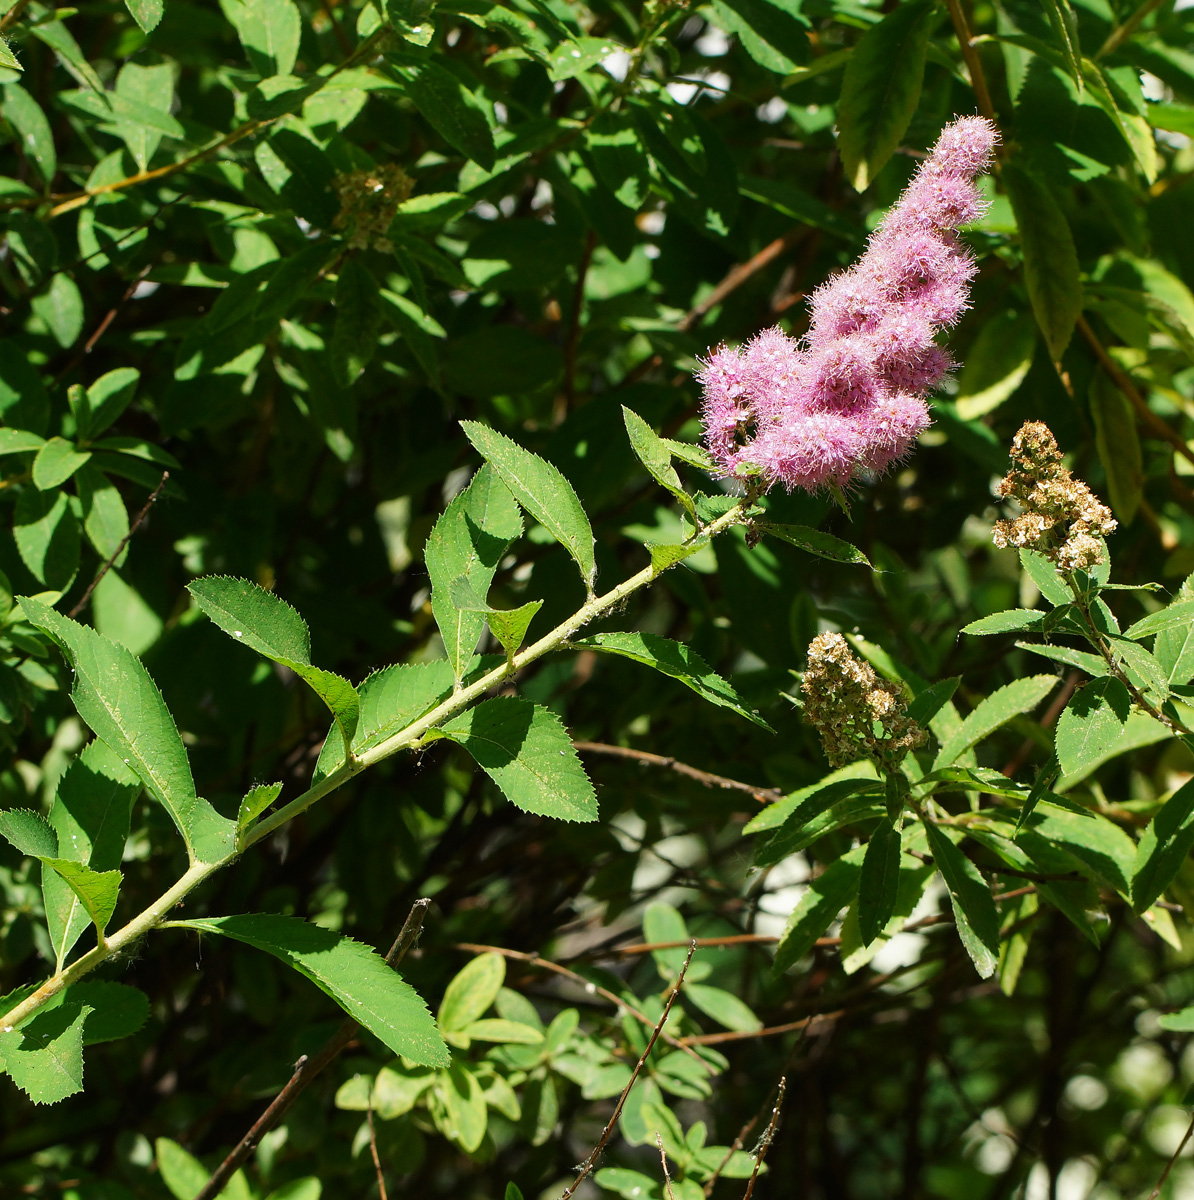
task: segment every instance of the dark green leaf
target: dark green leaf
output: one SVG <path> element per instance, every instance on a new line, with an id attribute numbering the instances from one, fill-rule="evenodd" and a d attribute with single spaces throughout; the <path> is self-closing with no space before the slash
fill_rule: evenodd
<path id="1" fill-rule="evenodd" d="M 728 708 L 765 729 L 771 728 L 759 715 L 748 708 L 733 687 L 713 671 L 699 654 L 683 643 L 648 633 L 628 632 L 610 632 L 572 641 L 571 645 L 629 658 L 649 666 L 680 681 L 711 703 Z"/>
<path id="2" fill-rule="evenodd" d="M 1121 734 L 1130 711 L 1131 701 L 1126 687 L 1117 678 L 1105 677 L 1088 683 L 1078 690 L 1068 703 L 1058 722 L 1055 740 L 1057 758 L 1063 773 L 1068 775 L 1076 773 L 1099 759 Z"/>
<path id="3" fill-rule="evenodd" d="M 1095 425 L 1097 449 L 1107 475 L 1107 487 L 1112 509 L 1122 526 L 1132 524 L 1140 504 L 1144 479 L 1143 460 L 1134 412 L 1128 400 L 1101 370 L 1093 373 L 1089 395 L 1091 412 Z"/>
<path id="4" fill-rule="evenodd" d="M 980 976 L 985 979 L 994 973 L 998 963 L 1000 936 L 1000 919 L 990 889 L 977 869 L 943 830 L 933 822 L 924 822 L 930 850 L 948 888 L 960 938 Z"/>
<path id="5" fill-rule="evenodd" d="M 174 926 L 226 936 L 268 952 L 312 981 L 396 1054 L 402 1055 L 418 1064 L 443 1068 L 451 1061 L 431 1015 L 417 993 L 370 947 L 295 917 L 272 914 L 249 914 L 174 922 Z"/>
<path id="6" fill-rule="evenodd" d="M 553 712 L 524 700 L 508 697 L 484 701 L 439 728 L 438 733 L 462 745 L 514 805 L 526 811 L 565 820 L 592 821 L 598 817 L 596 797 L 565 728 Z"/>
<path id="7" fill-rule="evenodd" d="M 778 974 L 794 966 L 812 950 L 817 940 L 856 893 L 866 847 L 857 847 L 832 863 L 812 881 L 790 917 L 776 949 L 774 971 Z"/>
<path id="8" fill-rule="evenodd" d="M 935 4 L 915 0 L 898 6 L 859 39 L 846 66 L 838 109 L 838 147 L 847 176 L 857 191 L 865 191 L 898 146 L 916 110 L 920 98 L 929 36 L 936 18 Z"/>
<path id="9" fill-rule="evenodd" d="M 900 872 L 900 834 L 891 822 L 887 821 L 880 824 L 872 833 L 867 845 L 860 872 L 857 905 L 858 922 L 863 944 L 868 945 L 883 931 L 894 913 Z"/>
<path id="10" fill-rule="evenodd" d="M 776 524 L 769 522 L 758 522 L 757 527 L 766 534 L 776 537 L 812 554 L 832 561 L 872 566 L 866 555 L 860 550 L 849 543 L 818 530 L 798 525 Z"/>
<path id="11" fill-rule="evenodd" d="M 493 136 L 481 105 L 453 72 L 430 60 L 421 60 L 416 65 L 392 55 L 388 57 L 395 75 L 420 113 L 449 144 L 487 171 L 494 167 L 495 155 Z"/>
<path id="12" fill-rule="evenodd" d="M 1190 781 L 1177 790 L 1164 804 L 1145 829 L 1139 841 L 1131 883 L 1132 906 L 1138 914 L 1152 906 L 1177 874 L 1194 844 L 1194 781 Z"/>
<path id="13" fill-rule="evenodd" d="M 962 628 L 962 633 L 978 636 L 986 636 L 1033 629 L 1043 620 L 1045 613 L 1035 610 L 1011 609 L 977 619 Z"/>

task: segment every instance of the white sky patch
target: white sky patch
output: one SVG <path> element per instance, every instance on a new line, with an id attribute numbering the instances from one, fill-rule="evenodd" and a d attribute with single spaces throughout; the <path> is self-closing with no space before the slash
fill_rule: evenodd
<path id="1" fill-rule="evenodd" d="M 728 34 L 723 30 L 715 25 L 709 24 L 694 43 L 694 48 L 702 55 L 706 57 L 719 57 L 725 55 L 730 49 L 730 40 Z"/>
<path id="2" fill-rule="evenodd" d="M 616 50 L 607 56 L 602 62 L 602 66 L 611 77 L 620 82 L 624 80 L 630 67 L 631 57 L 627 50 Z"/>
<path id="3" fill-rule="evenodd" d="M 788 109 L 787 103 L 781 96 L 775 96 L 756 109 L 756 115 L 760 121 L 770 124 L 775 124 L 782 120 L 787 115 Z"/>

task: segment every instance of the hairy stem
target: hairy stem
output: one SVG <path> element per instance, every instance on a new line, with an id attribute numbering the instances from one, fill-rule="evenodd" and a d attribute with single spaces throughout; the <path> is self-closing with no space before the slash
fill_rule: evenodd
<path id="1" fill-rule="evenodd" d="M 14 1027 L 37 1011 L 44 1003 L 162 923 L 172 909 L 209 876 L 236 859 L 240 852 L 262 839 L 371 766 L 402 750 L 419 746 L 436 725 L 458 714 L 511 674 L 551 652 L 565 647 L 570 637 L 588 623 L 615 608 L 635 592 L 653 583 L 668 567 L 652 564 L 601 596 L 595 597 L 537 642 L 435 707 L 429 713 L 370 749 L 350 759 L 290 803 L 253 827 L 238 842 L 236 851 L 213 863 L 195 863 L 172 887 L 144 911 L 65 969 L 55 974 L 0 1019 L 0 1028 Z M 702 541 L 741 523 L 752 501 L 748 496 L 701 531 Z"/>

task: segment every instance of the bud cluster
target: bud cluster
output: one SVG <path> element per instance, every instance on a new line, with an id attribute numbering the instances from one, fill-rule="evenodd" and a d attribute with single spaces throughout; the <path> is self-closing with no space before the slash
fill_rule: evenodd
<path id="1" fill-rule="evenodd" d="M 410 196 L 413 186 L 412 178 L 397 164 L 387 163 L 370 168 L 340 173 L 332 181 L 341 207 L 334 221 L 334 228 L 346 231 L 349 248 L 354 249 L 373 249 L 388 253 L 393 249 L 386 235 L 400 205 Z"/>
<path id="2" fill-rule="evenodd" d="M 900 687 L 878 677 L 872 667 L 855 656 L 841 633 L 822 633 L 809 645 L 808 664 L 800 685 L 804 696 L 804 718 L 817 730 L 830 764 L 835 767 L 869 756 L 885 771 L 894 770 L 909 751 L 926 742 L 926 732 L 906 714 L 906 706 Z"/>
<path id="3" fill-rule="evenodd" d="M 1101 540 L 1118 526 L 1109 508 L 1099 501 L 1084 482 L 1074 479 L 1065 466 L 1054 436 L 1044 423 L 1031 421 L 1024 424 L 1013 439 L 1011 450 L 1012 468 L 996 487 L 996 495 L 1016 500 L 1023 511 L 1019 517 L 997 521 L 992 534 L 996 546 L 1034 549 L 1046 555 L 1061 570 L 1088 569 L 1104 559 L 1104 547 Z"/>
<path id="4" fill-rule="evenodd" d="M 896 205 L 887 214 L 860 260 L 812 295 L 810 332 L 801 343 L 776 328 L 762 332 L 740 349 L 718 347 L 705 362 L 699 377 L 704 389 L 703 415 L 706 443 L 720 471 L 727 476 L 760 478 L 767 488 L 777 483 L 813 491 L 828 485 L 846 485 L 859 470 L 881 471 L 905 454 L 930 421 L 926 398 L 953 366 L 949 354 L 934 341 L 938 332 L 954 325 L 967 307 L 975 263 L 954 230 L 979 218 L 985 207 L 974 180 L 987 169 L 999 135 L 990 120 L 967 116 L 948 125 Z"/>

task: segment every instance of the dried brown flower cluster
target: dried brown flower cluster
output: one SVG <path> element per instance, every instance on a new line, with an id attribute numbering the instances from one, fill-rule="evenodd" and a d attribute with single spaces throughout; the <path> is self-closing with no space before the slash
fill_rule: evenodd
<path id="1" fill-rule="evenodd" d="M 805 697 L 804 717 L 818 732 L 830 764 L 835 767 L 869 756 L 886 771 L 894 770 L 909 751 L 925 743 L 926 732 L 906 715 L 906 704 L 898 686 L 879 678 L 869 664 L 857 659 L 840 633 L 819 634 L 809 646 L 807 667 L 800 686 Z"/>
<path id="2" fill-rule="evenodd" d="M 413 187 L 413 181 L 398 164 L 382 164 L 375 167 L 338 174 L 332 181 L 341 206 L 334 222 L 335 228 L 347 231 L 349 246 L 353 249 L 373 249 L 383 252 L 392 251 L 392 245 L 385 235 L 400 205 L 409 197 Z"/>
<path id="3" fill-rule="evenodd" d="M 1046 555 L 1061 570 L 1088 569 L 1103 560 L 1104 547 L 1100 540 L 1118 526 L 1109 508 L 1100 502 L 1085 483 L 1072 477 L 1071 472 L 1062 465 L 1062 456 L 1052 433 L 1042 422 L 1026 422 L 1015 436 L 1011 448 L 1012 468 L 995 490 L 999 496 L 1016 500 L 1024 511 L 1019 517 L 997 521 L 992 533 L 995 546 L 1034 549 Z"/>

